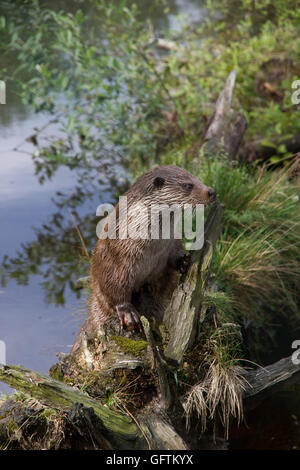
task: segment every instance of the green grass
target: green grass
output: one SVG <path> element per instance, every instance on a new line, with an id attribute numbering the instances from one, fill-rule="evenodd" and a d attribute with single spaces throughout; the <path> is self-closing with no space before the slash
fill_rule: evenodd
<path id="1" fill-rule="evenodd" d="M 255 329 L 254 341 L 261 344 L 266 350 L 265 340 L 273 342 L 274 336 L 273 328 L 282 325 L 300 325 L 300 292 L 298 287 L 300 280 L 300 231 L 299 186 L 290 178 L 294 167 L 288 166 L 270 172 L 267 168 L 239 166 L 228 161 L 226 156 L 216 157 L 210 161 L 200 157 L 189 162 L 182 159 L 183 152 L 177 151 L 166 154 L 160 163 L 167 164 L 174 163 L 183 166 L 199 177 L 203 182 L 216 190 L 220 201 L 226 204 L 223 222 L 223 229 L 215 250 L 212 269 L 215 282 L 223 293 L 214 294 L 215 298 L 209 298 L 208 302 L 214 305 L 224 320 L 238 322 L 243 326 L 248 323 Z M 250 344 L 247 349 L 256 349 L 258 344 Z M 252 355 L 251 359 L 257 360 L 258 356 Z"/>
<path id="2" fill-rule="evenodd" d="M 213 267 L 213 271 L 218 283 L 233 293 L 241 314 L 255 316 L 259 314 L 259 306 L 264 305 L 275 308 L 282 313 L 298 315 L 299 295 L 298 287 L 300 278 L 300 228 L 299 189 L 289 178 L 289 168 L 270 173 L 262 169 L 251 175 L 243 168 L 232 168 L 230 164 L 216 161 L 212 163 L 204 163 L 204 181 L 213 186 L 219 195 L 220 200 L 226 204 L 226 208 L 224 220 L 224 229 L 217 247 Z M 205 169 L 207 169 L 208 181 L 205 177 Z"/>

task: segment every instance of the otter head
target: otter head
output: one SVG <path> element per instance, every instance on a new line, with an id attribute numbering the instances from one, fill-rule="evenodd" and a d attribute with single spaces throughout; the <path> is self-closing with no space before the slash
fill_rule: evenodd
<path id="1" fill-rule="evenodd" d="M 193 206 L 200 204 L 207 205 L 213 202 L 216 198 L 216 192 L 211 188 L 202 183 L 197 177 L 180 167 L 172 165 L 160 166 L 154 168 L 141 177 L 141 180 L 144 176 L 144 181 L 139 183 L 144 183 L 144 189 L 148 195 L 152 198 L 152 202 L 170 204 L 178 204 L 182 206 L 185 204 L 190 204 Z"/>

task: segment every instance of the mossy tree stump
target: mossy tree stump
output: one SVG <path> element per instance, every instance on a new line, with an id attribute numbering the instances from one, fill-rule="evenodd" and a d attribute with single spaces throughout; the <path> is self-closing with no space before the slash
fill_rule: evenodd
<path id="1" fill-rule="evenodd" d="M 201 250 L 193 252 L 189 267 L 174 293 L 161 325 L 154 324 L 151 315 L 151 299 L 142 294 L 139 300 L 139 311 L 144 313 L 143 321 L 144 329 L 142 333 L 130 334 L 120 330 L 117 319 L 110 320 L 91 338 L 82 333 L 80 349 L 72 354 L 61 356 L 58 362 L 50 370 L 50 378 L 20 366 L 5 366 L 0 369 L 0 380 L 26 394 L 0 402 L 0 447 L 5 448 L 43 448 L 126 449 L 176 449 L 201 448 L 201 432 L 190 431 L 186 426 L 184 404 L 186 387 L 193 387 L 201 377 L 202 372 L 199 368 L 197 349 L 207 311 L 204 300 L 207 294 L 215 288 L 210 277 L 210 267 L 214 250 L 222 225 L 223 205 L 217 202 L 211 209 L 206 220 L 204 244 Z M 215 111 L 205 136 L 203 146 L 204 154 L 207 158 L 221 148 L 227 152 L 231 159 L 235 159 L 246 125 L 245 119 L 231 110 L 231 103 L 236 74 L 232 71 L 217 102 Z M 248 398 L 299 372 L 300 366 L 292 364 L 291 359 L 287 358 L 267 368 L 251 372 L 244 370 L 244 387 L 240 389 L 244 397 Z M 198 400 L 202 393 L 200 385 Z"/>

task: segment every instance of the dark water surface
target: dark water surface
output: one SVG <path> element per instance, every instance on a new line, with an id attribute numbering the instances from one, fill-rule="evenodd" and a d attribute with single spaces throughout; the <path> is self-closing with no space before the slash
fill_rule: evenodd
<path id="1" fill-rule="evenodd" d="M 274 391 L 264 398 L 255 409 L 248 411 L 245 417 L 245 422 L 241 425 L 232 427 L 230 435 L 229 449 L 234 450 L 300 450 L 300 402 L 299 398 L 300 392 L 300 379 L 298 376 L 297 383 L 292 384 L 285 384 Z"/>

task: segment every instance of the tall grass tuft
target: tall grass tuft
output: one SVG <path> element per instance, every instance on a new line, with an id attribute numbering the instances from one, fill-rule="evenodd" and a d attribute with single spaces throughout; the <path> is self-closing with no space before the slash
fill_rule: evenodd
<path id="1" fill-rule="evenodd" d="M 239 361 L 236 357 L 236 333 L 232 332 L 231 334 L 222 328 L 217 328 L 206 339 L 202 349 L 202 361 L 200 365 L 200 370 L 205 371 L 203 379 L 191 388 L 188 393 L 184 402 L 184 406 L 187 428 L 190 428 L 192 416 L 196 413 L 200 419 L 202 433 L 206 430 L 207 426 L 208 420 L 215 424 L 218 417 L 224 429 L 225 438 L 227 439 L 229 434 L 229 426 L 232 419 L 236 419 L 238 424 L 243 420 L 243 403 L 242 396 L 247 384 L 243 374 L 244 369 L 238 365 Z"/>
<path id="2" fill-rule="evenodd" d="M 226 156 L 219 156 L 210 159 L 198 158 L 190 161 L 179 151 L 173 151 L 165 155 L 160 163 L 181 165 L 199 177 L 203 182 L 216 190 L 219 200 L 226 205 L 223 221 L 223 230 L 217 243 L 212 266 L 212 273 L 219 290 L 225 293 L 222 310 L 226 310 L 232 321 L 237 322 L 247 329 L 247 335 L 253 338 L 253 344 L 246 345 L 252 359 L 261 361 L 268 347 L 264 342 L 265 338 L 270 346 L 268 352 L 272 351 L 279 337 L 279 326 L 284 325 L 290 328 L 300 324 L 300 234 L 299 185 L 292 177 L 299 161 L 271 171 L 266 167 L 255 168 L 230 162 Z"/>
<path id="3" fill-rule="evenodd" d="M 263 168 L 251 173 L 243 167 L 234 167 L 229 162 L 217 160 L 202 162 L 198 175 L 208 184 L 214 187 L 218 194 L 220 200 L 226 204 L 223 232 L 217 245 L 213 268 L 216 282 L 233 294 L 237 308 L 241 315 L 254 318 L 265 307 L 272 309 L 278 313 L 299 316 L 300 294 L 299 286 L 300 276 L 300 228 L 299 187 L 289 178 L 294 166 L 283 168 L 277 171 L 270 172 Z"/>

